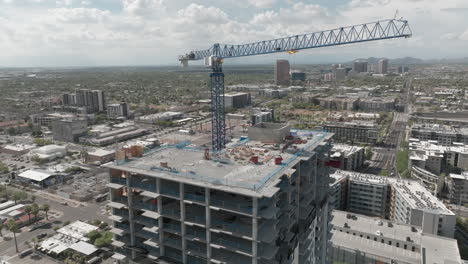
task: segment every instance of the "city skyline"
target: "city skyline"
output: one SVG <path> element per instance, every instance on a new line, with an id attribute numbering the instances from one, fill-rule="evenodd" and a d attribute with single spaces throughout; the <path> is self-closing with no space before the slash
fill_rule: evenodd
<path id="1" fill-rule="evenodd" d="M 40 67 L 137 65 L 177 65 L 177 56 L 193 49 L 205 49 L 217 42 L 239 44 L 311 32 L 395 17 L 409 20 L 414 36 L 408 40 L 394 40 L 389 43 L 380 42 L 306 51 L 293 56 L 282 54 L 229 60 L 231 64 L 247 63 L 269 64 L 278 59 L 289 59 L 293 63 L 334 62 L 369 56 L 393 58 L 411 56 L 426 59 L 436 59 L 466 57 L 463 49 L 468 41 L 468 23 L 463 18 L 468 11 L 468 3 L 461 0 L 445 1 L 412 0 L 374 1 L 363 0 L 343 1 L 297 1 L 283 0 L 199 1 L 131 0 L 114 1 L 104 0 L 98 2 L 71 0 L 58 1 L 44 0 L 1 0 L 0 5 L 0 47 L 8 52 L 0 54 L 0 67 Z"/>

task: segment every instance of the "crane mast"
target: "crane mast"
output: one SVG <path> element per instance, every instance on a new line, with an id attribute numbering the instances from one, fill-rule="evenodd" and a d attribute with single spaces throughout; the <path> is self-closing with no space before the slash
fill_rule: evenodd
<path id="1" fill-rule="evenodd" d="M 212 147 L 213 151 L 220 151 L 225 148 L 226 139 L 225 137 L 226 133 L 224 99 L 224 74 L 222 70 L 223 59 L 230 58 L 259 55 L 282 52 L 295 53 L 300 50 L 367 42 L 380 40 L 411 37 L 412 33 L 407 20 L 395 19 L 388 19 L 375 22 L 362 24 L 305 34 L 239 45 L 221 44 L 216 43 L 206 50 L 193 51 L 178 57 L 183 67 L 188 66 L 188 61 L 195 60 L 204 60 L 205 66 L 212 69 L 210 84 L 212 123 Z"/>

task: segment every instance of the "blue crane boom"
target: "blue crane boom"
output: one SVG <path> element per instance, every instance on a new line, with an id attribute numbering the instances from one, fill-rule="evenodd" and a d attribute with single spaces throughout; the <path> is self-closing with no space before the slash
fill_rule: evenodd
<path id="1" fill-rule="evenodd" d="M 221 44 L 216 43 L 207 50 L 192 51 L 184 55 L 178 57 L 183 66 L 187 66 L 188 61 L 205 59 L 205 65 L 212 68 L 210 87 L 211 97 L 212 127 L 212 147 L 214 151 L 219 151 L 223 149 L 225 145 L 225 129 L 224 94 L 224 74 L 222 70 L 223 59 L 258 55 L 281 52 L 285 52 L 294 53 L 300 50 L 326 47 L 381 40 L 399 38 L 407 38 L 413 36 L 407 20 L 388 19 L 375 22 L 304 34 L 264 41 L 255 42 L 241 45 Z"/>

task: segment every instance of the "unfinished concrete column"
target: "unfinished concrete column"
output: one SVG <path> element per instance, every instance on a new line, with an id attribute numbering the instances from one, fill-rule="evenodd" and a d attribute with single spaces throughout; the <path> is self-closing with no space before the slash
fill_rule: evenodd
<path id="1" fill-rule="evenodd" d="M 211 262 L 211 258 L 212 254 L 211 249 L 210 243 L 211 245 L 211 234 L 210 230 L 211 226 L 210 199 L 210 190 L 209 188 L 205 188 L 205 192 L 206 214 L 206 231 L 207 251 L 207 263 L 210 264 Z"/>
<path id="2" fill-rule="evenodd" d="M 162 200 L 160 195 L 157 199 L 157 211 L 160 216 L 158 220 L 159 234 L 159 241 L 160 255 L 163 256 L 165 252 L 164 250 L 163 241 L 163 235 L 161 231 L 163 226 L 162 207 Z M 156 190 L 158 194 L 161 194 L 161 182 L 160 178 L 157 178 L 156 181 Z"/>
<path id="3" fill-rule="evenodd" d="M 252 264 L 257 264 L 258 250 L 258 242 L 257 244 L 258 236 L 258 217 L 257 219 L 258 211 L 258 198 L 254 196 L 253 200 L 252 219 Z"/>
<path id="4" fill-rule="evenodd" d="M 185 212 L 184 193 L 184 185 L 183 183 L 179 183 L 179 192 L 180 200 L 181 220 L 181 228 L 182 248 L 182 255 L 183 263 L 186 264 L 187 262 L 187 256 L 185 234 L 186 234 L 185 221 Z"/>
<path id="5" fill-rule="evenodd" d="M 133 203 L 132 198 L 133 200 L 133 194 L 131 190 L 131 180 L 132 174 L 127 172 L 124 172 L 126 176 L 126 182 L 128 193 L 128 197 L 127 204 L 129 212 L 129 219 L 130 235 L 130 239 L 132 250 L 132 259 L 136 259 L 136 250 L 132 248 L 135 247 L 136 242 L 135 241 L 135 236 L 134 217 L 132 205 Z"/>

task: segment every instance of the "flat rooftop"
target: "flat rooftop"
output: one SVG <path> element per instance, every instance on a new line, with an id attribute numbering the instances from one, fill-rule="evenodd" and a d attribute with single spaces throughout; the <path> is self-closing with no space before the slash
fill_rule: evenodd
<path id="1" fill-rule="evenodd" d="M 423 186 L 418 181 L 402 179 L 393 177 L 379 176 L 368 174 L 346 171 L 338 170 L 330 176 L 337 181 L 347 177 L 349 180 L 372 184 L 389 184 L 396 191 L 410 204 L 413 209 L 421 209 L 427 211 L 436 212 L 442 214 L 453 215 L 454 213 L 447 208 L 443 203 L 434 196 Z"/>
<path id="2" fill-rule="evenodd" d="M 330 132 L 305 131 L 297 131 L 297 136 L 302 139 L 301 143 L 291 145 L 282 153 L 282 149 L 285 144 L 266 144 L 245 138 L 239 139 L 227 145 L 225 150 L 219 153 L 209 153 L 210 159 L 205 159 L 205 149 L 187 142 L 185 144 L 173 145 L 166 144 L 147 153 L 142 158 L 133 158 L 127 161 L 117 161 L 106 165 L 106 167 L 163 178 L 170 180 L 181 181 L 191 184 L 202 186 L 210 185 L 211 188 L 220 189 L 230 192 L 241 193 L 252 196 L 267 196 L 277 191 L 267 187 L 274 187 L 277 183 L 271 184 L 282 175 L 287 173 L 299 160 L 303 156 L 310 156 L 316 147 L 323 144 L 333 136 Z M 275 165 L 275 157 L 282 157 L 281 165 Z M 254 164 L 251 160 L 253 156 L 258 156 L 258 162 Z"/>
<path id="3" fill-rule="evenodd" d="M 406 241 L 408 237 L 417 245 L 421 248 L 425 248 L 425 258 L 432 263 L 462 263 L 459 253 L 457 241 L 453 239 L 422 233 L 421 228 L 366 216 L 334 210 L 332 213 L 332 219 L 331 223 L 334 228 L 340 228 L 344 229 L 345 222 L 348 227 L 349 233 L 332 230 L 331 241 L 333 245 L 345 248 L 357 250 L 364 253 L 380 256 L 390 259 L 409 263 L 420 264 L 422 259 L 422 252 L 414 252 L 410 249 L 406 250 L 402 247 L 396 247 L 395 244 L 391 245 L 370 239 L 365 236 L 353 235 L 353 231 L 370 234 L 377 235 L 385 239 L 393 239 L 402 241 Z M 347 218 L 347 215 L 353 215 L 355 218 Z"/>

